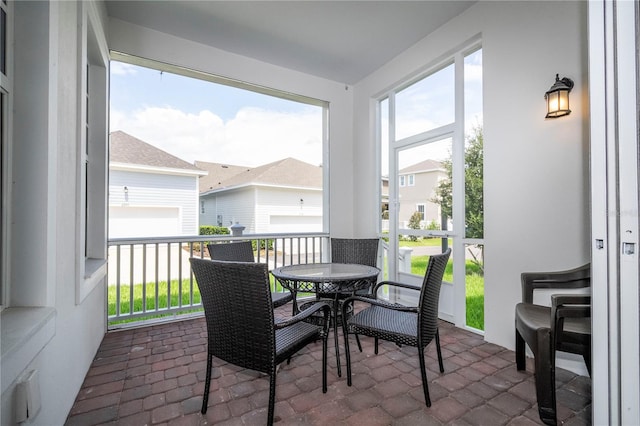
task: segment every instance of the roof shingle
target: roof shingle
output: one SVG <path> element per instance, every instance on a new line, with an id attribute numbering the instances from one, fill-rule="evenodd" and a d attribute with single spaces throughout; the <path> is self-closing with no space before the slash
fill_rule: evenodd
<path id="1" fill-rule="evenodd" d="M 110 132 L 110 162 L 140 165 L 165 168 L 180 169 L 200 171 L 201 169 L 167 152 L 153 146 L 122 131 Z"/>

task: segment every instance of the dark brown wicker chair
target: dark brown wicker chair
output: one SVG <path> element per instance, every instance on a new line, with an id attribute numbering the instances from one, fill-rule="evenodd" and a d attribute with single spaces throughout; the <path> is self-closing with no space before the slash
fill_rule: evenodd
<path id="1" fill-rule="evenodd" d="M 431 407 L 424 356 L 424 349 L 435 338 L 440 371 L 444 372 L 438 329 L 438 310 L 440 289 L 445 269 L 452 249 L 447 249 L 443 254 L 433 255 L 429 258 L 423 282 L 422 287 L 391 281 L 384 281 L 377 284 L 374 288 L 373 294 L 369 297 L 355 296 L 348 298 L 343 302 L 343 316 L 351 303 L 355 301 L 367 302 L 370 306 L 362 310 L 343 323 L 343 328 L 347 366 L 347 384 L 351 387 L 351 364 L 348 337 L 349 333 L 365 335 L 375 338 L 375 352 L 378 353 L 378 338 L 396 343 L 417 347 L 426 406 Z M 382 285 L 387 285 L 416 290 L 420 290 L 419 303 L 417 307 L 410 307 L 389 303 L 375 298 L 378 290 Z"/>
<path id="2" fill-rule="evenodd" d="M 237 241 L 239 242 L 222 243 L 208 244 L 207 247 L 209 254 L 212 260 L 232 261 L 251 262 L 255 262 L 252 244 L 250 241 Z M 285 292 L 272 292 L 273 307 L 276 308 L 281 306 L 293 300 L 292 294 L 287 291 Z"/>
<path id="3" fill-rule="evenodd" d="M 332 263 L 345 263 L 360 264 L 377 267 L 379 240 L 378 238 L 364 239 L 331 238 L 331 259 Z M 356 294 L 361 295 L 369 294 L 371 289 L 369 288 L 356 291 Z"/>
<path id="4" fill-rule="evenodd" d="M 204 308 L 207 327 L 208 341 L 207 372 L 201 413 L 206 413 L 208 404 L 212 366 L 212 360 L 214 356 L 237 366 L 265 373 L 270 376 L 269 400 L 267 425 L 273 425 L 277 365 L 317 339 L 322 339 L 323 348 L 322 371 L 323 377 L 322 389 L 326 394 L 327 386 L 327 342 L 330 306 L 322 301 L 296 316 L 282 322 L 275 323 L 269 287 L 269 274 L 266 264 L 247 262 L 230 262 L 191 258 L 191 266 L 199 287 Z M 301 321 L 307 316 L 321 310 L 323 311 L 325 327 L 320 327 Z"/>
<path id="5" fill-rule="evenodd" d="M 555 377 L 555 352 L 562 351 L 582 355 L 590 375 L 591 371 L 591 331 L 590 294 L 556 294 L 551 296 L 551 307 L 533 304 L 534 289 L 570 289 L 590 287 L 590 263 L 577 268 L 564 271 L 523 273 L 521 277 L 522 291 L 522 303 L 518 303 L 515 308 L 516 364 L 518 370 L 524 370 L 526 366 L 525 341 L 529 346 L 534 355 L 536 392 L 540 419 L 546 424 L 557 425 Z"/>
<path id="6" fill-rule="evenodd" d="M 363 239 L 331 238 L 331 263 L 356 264 L 360 264 L 370 266 L 377 267 L 379 238 Z M 330 300 L 333 305 L 339 308 L 332 313 L 337 316 L 336 325 L 341 327 L 342 319 L 341 309 L 339 307 L 339 300 L 343 300 L 353 294 L 348 294 L 318 292 L 316 296 L 316 300 Z M 370 294 L 371 287 L 358 290 L 354 294 L 366 296 Z M 362 352 L 362 347 L 358 336 L 356 333 L 356 339 L 359 350 Z M 308 320 L 312 322 L 317 322 L 317 315 Z M 309 302 L 300 305 L 303 309 Z M 353 313 L 349 311 L 347 318 Z M 336 336 L 336 345 L 338 344 Z"/>

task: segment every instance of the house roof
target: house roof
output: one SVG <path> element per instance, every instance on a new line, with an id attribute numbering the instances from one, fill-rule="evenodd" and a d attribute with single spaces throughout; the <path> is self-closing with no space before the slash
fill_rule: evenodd
<path id="1" fill-rule="evenodd" d="M 422 172 L 441 171 L 445 170 L 441 162 L 429 159 L 424 161 L 414 164 L 399 170 L 398 174 L 417 173 Z"/>
<path id="2" fill-rule="evenodd" d="M 200 184 L 199 184 L 201 192 L 205 192 L 218 187 L 225 181 L 229 179 L 233 176 L 252 169 L 249 167 L 225 164 L 221 163 L 214 163 L 199 161 L 195 161 L 195 165 L 199 168 L 208 172 L 208 175 L 200 177 Z"/>
<path id="3" fill-rule="evenodd" d="M 253 168 L 248 167 L 224 165 L 215 163 L 196 162 L 197 165 L 205 170 L 209 171 L 210 175 L 216 176 L 220 178 L 211 180 L 208 176 L 203 176 L 200 183 L 201 193 L 206 192 L 249 185 L 267 185 L 312 188 L 322 188 L 322 167 L 309 164 L 293 158 L 286 158 L 268 164 Z"/>
<path id="4" fill-rule="evenodd" d="M 163 168 L 178 169 L 197 171 L 202 171 L 199 168 L 175 156 L 152 145 L 121 131 L 110 132 L 110 162 L 137 165 Z"/>

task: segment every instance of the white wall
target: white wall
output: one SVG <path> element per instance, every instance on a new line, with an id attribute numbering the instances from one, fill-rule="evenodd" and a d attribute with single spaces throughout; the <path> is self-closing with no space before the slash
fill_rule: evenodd
<path id="1" fill-rule="evenodd" d="M 179 228 L 178 233 L 168 234 L 159 229 L 157 236 L 192 235 L 198 235 L 199 231 L 198 226 L 199 211 L 198 190 L 198 176 L 180 176 L 157 173 L 146 173 L 118 170 L 111 170 L 109 174 L 109 206 L 130 207 L 171 207 L 178 208 L 180 212 Z M 110 224 L 110 236 L 114 235 Z M 128 190 L 126 194 L 123 189 L 126 185 Z"/>
<path id="2" fill-rule="evenodd" d="M 55 312 L 44 328 L 53 328 L 46 341 L 40 341 L 33 336 L 28 337 L 24 345 L 2 359 L 2 402 L 0 424 L 14 425 L 13 399 L 15 386 L 13 380 L 24 371 L 38 370 L 42 407 L 32 425 L 59 425 L 64 423 L 106 329 L 105 296 L 101 285 L 86 296 L 80 304 L 76 304 L 76 263 L 83 255 L 76 252 L 76 232 L 79 221 L 76 209 L 77 183 L 77 133 L 81 127 L 78 122 L 78 21 L 79 5 L 74 2 L 15 2 L 16 57 L 14 79 L 13 143 L 16 150 L 12 160 L 14 189 L 11 256 L 12 265 L 10 308 L 3 311 L 3 344 L 6 330 L 4 320 L 21 307 L 45 307 Z M 7 367 L 11 359 L 30 352 L 31 345 L 40 345 L 35 356 L 16 360 L 26 364 L 22 371 Z M 86 1 L 82 7 L 93 8 L 101 5 Z M 106 17 L 106 10 L 99 9 L 99 17 Z"/>
<path id="3" fill-rule="evenodd" d="M 352 147 L 353 125 L 351 118 L 353 109 L 352 88 L 338 82 L 331 81 L 234 54 L 115 19 L 110 19 L 110 48 L 116 51 L 180 66 L 271 88 L 330 102 L 329 117 L 330 127 L 328 155 L 331 175 L 328 182 L 330 190 L 330 205 L 339 207 L 331 211 L 330 222 L 331 232 L 340 235 L 351 234 L 354 220 L 352 175 L 353 153 Z"/>
<path id="4" fill-rule="evenodd" d="M 287 188 L 258 187 L 256 194 L 256 233 L 275 233 L 282 232 L 286 233 L 299 232 L 321 232 L 322 206 L 322 190 Z"/>
<path id="5" fill-rule="evenodd" d="M 484 118 L 485 244 L 485 339 L 508 348 L 514 348 L 514 306 L 520 299 L 520 272 L 527 271 L 561 269 L 577 266 L 589 260 L 588 153 L 587 86 L 587 4 L 583 2 L 509 2 L 478 3 L 356 85 L 354 105 L 355 165 L 354 204 L 368 205 L 377 212 L 374 181 L 378 162 L 375 157 L 374 96 L 416 74 L 474 37 L 481 36 L 483 52 Z M 573 79 L 576 85 L 571 94 L 572 115 L 556 120 L 545 120 L 544 94 L 553 83 L 556 73 Z M 377 215 L 359 215 L 357 233 L 364 234 L 376 227 Z"/>

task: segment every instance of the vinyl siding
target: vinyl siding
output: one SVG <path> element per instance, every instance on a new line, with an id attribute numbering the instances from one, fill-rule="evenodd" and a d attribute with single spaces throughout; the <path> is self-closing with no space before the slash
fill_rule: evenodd
<path id="1" fill-rule="evenodd" d="M 222 214 L 223 226 L 228 227 L 237 222 L 245 227 L 244 233 L 305 232 L 311 232 L 322 231 L 322 191 L 313 190 L 261 187 L 257 186 L 224 192 L 200 198 L 205 201 L 205 214 L 200 214 L 201 224 L 217 225 L 217 216 Z"/>
<path id="2" fill-rule="evenodd" d="M 140 173 L 125 171 L 110 171 L 109 180 L 109 206 L 155 207 L 176 207 L 180 209 L 181 215 L 180 228 L 182 235 L 198 235 L 199 210 L 197 176 L 179 176 L 166 174 Z M 125 195 L 124 186 L 129 190 Z"/>
<path id="3" fill-rule="evenodd" d="M 262 187 L 257 190 L 256 203 L 256 224 L 257 232 L 322 232 L 322 191 L 318 190 L 275 188 L 268 188 Z"/>

